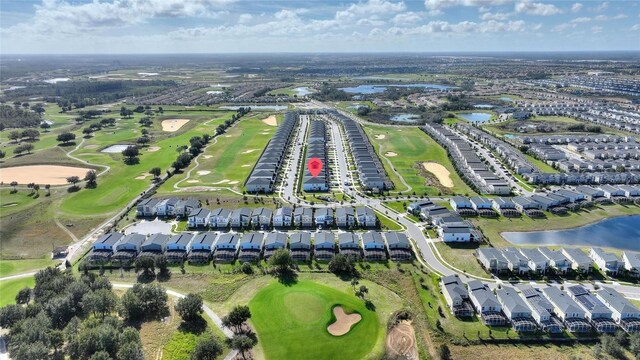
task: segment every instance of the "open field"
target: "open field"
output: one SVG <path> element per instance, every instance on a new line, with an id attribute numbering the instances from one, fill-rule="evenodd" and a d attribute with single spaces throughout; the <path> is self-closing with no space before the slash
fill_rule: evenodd
<path id="1" fill-rule="evenodd" d="M 446 262 L 467 274 L 483 277 L 488 277 L 489 275 L 478 262 L 475 256 L 475 249 L 479 246 L 475 243 L 455 244 L 447 244 L 443 242 L 437 242 L 435 245 L 439 253 Z"/>
<path id="2" fill-rule="evenodd" d="M 0 260 L 0 277 L 4 277 L 17 274 L 24 273 L 41 269 L 46 267 L 55 265 L 56 262 L 47 257 L 44 257 L 39 259 L 6 260 L 4 259 Z"/>
<path id="3" fill-rule="evenodd" d="M 15 181 L 21 184 L 27 184 L 33 182 L 37 184 L 62 185 L 67 184 L 67 177 L 76 176 L 82 179 L 90 169 L 88 168 L 74 167 L 54 165 L 29 165 L 27 166 L 20 166 L 5 168 L 0 168 L 0 182 L 7 183 Z"/>
<path id="4" fill-rule="evenodd" d="M 374 347 L 384 332 L 379 325 L 376 312 L 366 309 L 363 301 L 350 294 L 308 281 L 301 281 L 290 286 L 280 283 L 274 283 L 261 290 L 249 303 L 252 313 L 252 322 L 255 327 L 266 359 L 295 358 L 331 359 L 342 358 L 356 359 L 373 355 Z M 336 337 L 330 334 L 326 328 L 336 319 L 331 313 L 333 307 L 339 305 L 349 313 L 357 312 L 362 316 L 362 320 L 356 324 L 344 335 Z"/>
<path id="5" fill-rule="evenodd" d="M 12 280 L 0 281 L 0 306 L 4 306 L 6 305 L 15 303 L 15 297 L 19 291 L 23 288 L 28 287 L 33 287 L 35 284 L 35 277 L 26 277 Z"/>
<path id="6" fill-rule="evenodd" d="M 367 124 L 364 127 L 379 156 L 386 170 L 396 187 L 397 191 L 420 194 L 435 195 L 441 193 L 450 192 L 458 194 L 469 194 L 473 193 L 457 174 L 448 158 L 445 150 L 427 135 L 416 127 L 387 127 Z M 434 175 L 430 175 L 429 179 L 425 177 L 426 172 L 421 167 L 422 162 L 434 162 L 439 164 L 449 171 L 454 186 L 450 189 L 442 186 Z M 403 184 L 393 170 L 393 168 L 400 174 L 411 188 L 411 191 Z M 387 157 L 393 167 L 382 157 L 387 152 L 393 152 L 398 156 Z"/>
<path id="7" fill-rule="evenodd" d="M 538 167 L 541 171 L 551 173 L 560 173 L 560 171 L 555 169 L 551 166 L 544 162 L 535 158 L 531 155 L 525 154 L 525 157 L 534 165 Z"/>
<path id="8" fill-rule="evenodd" d="M 560 359 L 572 359 L 595 360 L 592 352 L 589 347 L 584 345 L 570 346 L 546 345 L 505 345 L 485 344 L 487 345 L 463 346 L 449 346 L 453 359 L 464 359 L 491 360 L 507 358 L 512 359 L 526 359 L 537 360 Z"/>

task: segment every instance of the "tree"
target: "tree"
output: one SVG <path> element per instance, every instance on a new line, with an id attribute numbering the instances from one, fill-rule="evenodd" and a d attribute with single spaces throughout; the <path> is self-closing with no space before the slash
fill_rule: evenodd
<path id="1" fill-rule="evenodd" d="M 214 360 L 223 353 L 223 348 L 220 342 L 214 337 L 210 335 L 206 335 L 198 341 L 194 350 L 191 356 L 191 360 Z"/>
<path id="2" fill-rule="evenodd" d="M 77 176 L 69 176 L 71 177 L 67 177 L 66 180 L 69 184 L 72 184 L 72 188 L 77 188 L 77 184 L 80 180 L 81 179 Z"/>
<path id="3" fill-rule="evenodd" d="M 35 147 L 31 144 L 23 144 L 14 148 L 14 154 L 18 155 L 24 152 L 30 153 L 33 149 Z"/>
<path id="4" fill-rule="evenodd" d="M 26 138 L 32 141 L 35 141 L 40 135 L 39 131 L 38 131 L 34 129 L 25 129 L 21 134 L 23 138 L 27 137 Z"/>
<path id="5" fill-rule="evenodd" d="M 76 136 L 75 134 L 69 132 L 66 132 L 59 134 L 56 139 L 59 143 L 60 142 L 65 145 L 75 140 Z"/>
<path id="6" fill-rule="evenodd" d="M 85 294 L 82 298 L 82 309 L 86 312 L 91 312 L 96 316 L 100 315 L 103 320 L 107 315 L 114 311 L 118 302 L 117 296 L 109 289 L 101 289 Z"/>
<path id="7" fill-rule="evenodd" d="M 39 193 L 40 185 L 36 184 L 33 185 L 33 190 L 37 193 Z"/>
<path id="8" fill-rule="evenodd" d="M 18 143 L 17 139 L 18 140 L 22 138 L 22 135 L 20 131 L 14 130 L 16 131 L 12 131 L 7 135 L 8 139 L 9 139 L 17 143 Z"/>
<path id="9" fill-rule="evenodd" d="M 10 186 L 14 187 L 13 188 L 13 192 L 17 192 L 17 187 L 18 183 L 17 181 L 13 181 L 10 184 Z"/>
<path id="10" fill-rule="evenodd" d="M 136 143 L 143 145 L 147 144 L 152 140 L 147 136 L 142 136 L 138 138 L 137 137 Z"/>
<path id="11" fill-rule="evenodd" d="M 170 275 L 169 264 L 167 259 L 165 255 L 159 255 L 154 258 L 155 269 L 156 267 L 159 271 L 159 274 L 157 274 L 161 277 L 167 277 Z"/>
<path id="12" fill-rule="evenodd" d="M 57 354 L 59 350 L 61 350 L 64 344 L 65 339 L 64 338 L 64 332 L 61 330 L 51 330 L 48 335 L 48 338 L 50 346 L 54 348 L 54 352 Z"/>
<path id="13" fill-rule="evenodd" d="M 44 130 L 44 132 L 48 132 L 51 127 L 51 126 L 47 121 L 43 121 L 40 125 L 40 128 Z"/>
<path id="14" fill-rule="evenodd" d="M 4 158 L 6 156 L 6 152 L 5 152 L 1 150 L 0 151 L 0 159 Z"/>
<path id="15" fill-rule="evenodd" d="M 144 317 L 162 317 L 169 313 L 168 302 L 168 296 L 164 288 L 156 284 L 150 284 L 146 285 L 140 284 L 135 284 L 132 288 L 128 289 L 122 297 L 120 312 L 121 315 L 128 320 L 138 320 Z"/>
<path id="16" fill-rule="evenodd" d="M 175 307 L 176 311 L 185 322 L 196 320 L 200 318 L 203 311 L 202 307 L 203 303 L 202 297 L 197 294 L 188 294 L 186 297 L 179 299 Z"/>
<path id="17" fill-rule="evenodd" d="M 134 264 L 135 266 L 135 270 L 138 271 L 142 270 L 144 275 L 146 276 L 150 276 L 154 275 L 155 269 L 155 262 L 153 258 L 148 256 L 140 256 L 138 257 L 137 257 Z"/>
<path id="18" fill-rule="evenodd" d="M 338 274 L 350 274 L 354 273 L 355 269 L 352 258 L 343 254 L 336 254 L 329 263 L 328 267 L 331 272 Z"/>
<path id="19" fill-rule="evenodd" d="M 232 348 L 237 350 L 241 353 L 243 360 L 245 357 L 245 353 L 250 350 L 256 345 L 257 341 L 256 339 L 245 334 L 238 334 L 233 337 L 230 342 Z"/>
<path id="20" fill-rule="evenodd" d="M 93 170 L 89 170 L 86 174 L 84 178 L 84 180 L 86 183 L 86 188 L 93 188 L 97 187 L 97 175 L 95 171 Z"/>
<path id="21" fill-rule="evenodd" d="M 155 167 L 151 169 L 150 169 L 149 173 L 155 177 L 156 179 L 161 175 L 162 171 L 160 167 Z"/>
<path id="22" fill-rule="evenodd" d="M 49 184 L 47 184 L 44 186 L 47 191 L 47 196 L 50 196 L 50 191 L 51 185 Z"/>
<path id="23" fill-rule="evenodd" d="M 0 327 L 7 329 L 13 327 L 13 325 L 25 318 L 25 310 L 22 306 L 14 304 L 10 304 L 0 308 Z"/>
<path id="24" fill-rule="evenodd" d="M 173 162 L 172 167 L 177 171 L 187 167 L 190 163 L 192 158 L 190 154 L 188 153 L 182 153 L 178 155 L 177 159 Z"/>
<path id="25" fill-rule="evenodd" d="M 91 137 L 94 131 L 94 129 L 90 127 L 89 127 L 82 129 L 82 133 L 87 137 Z"/>
<path id="26" fill-rule="evenodd" d="M 124 150 L 122 151 L 122 155 L 125 156 L 125 163 L 128 164 L 135 164 L 137 161 L 139 154 L 139 149 L 135 146 L 129 146 Z"/>
<path id="27" fill-rule="evenodd" d="M 29 287 L 25 287 L 19 291 L 15 298 L 17 304 L 26 304 L 30 301 L 31 297 L 31 290 Z"/>
<path id="28" fill-rule="evenodd" d="M 240 332 L 242 326 L 247 320 L 251 318 L 251 314 L 250 310 L 248 306 L 242 306 L 238 305 L 231 310 L 228 315 L 223 318 L 222 321 L 223 325 L 227 327 L 233 327 L 236 333 Z"/>
<path id="29" fill-rule="evenodd" d="M 289 251 L 285 249 L 277 249 L 273 254 L 268 261 L 270 266 L 275 266 L 278 272 L 284 272 L 288 270 L 293 264 L 293 260 Z"/>
<path id="30" fill-rule="evenodd" d="M 135 320 L 140 319 L 144 317 L 144 313 L 141 300 L 130 288 L 122 297 L 120 303 L 120 307 L 119 311 L 120 315 L 129 320 Z"/>
<path id="31" fill-rule="evenodd" d="M 121 344 L 121 346 L 117 353 L 117 360 L 144 360 L 145 358 L 143 350 L 140 344 L 132 342 Z"/>
<path id="32" fill-rule="evenodd" d="M 450 350 L 446 344 L 442 344 L 439 349 L 439 351 L 440 359 L 445 360 L 450 360 L 451 358 L 451 354 Z"/>
<path id="33" fill-rule="evenodd" d="M 357 296 L 363 298 L 364 300 L 366 294 L 368 293 L 368 289 L 365 285 L 361 285 L 358 290 L 357 292 Z"/>

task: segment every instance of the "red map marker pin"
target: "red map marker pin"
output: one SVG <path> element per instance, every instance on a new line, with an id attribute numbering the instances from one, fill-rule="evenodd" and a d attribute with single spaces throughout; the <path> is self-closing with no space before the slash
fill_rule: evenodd
<path id="1" fill-rule="evenodd" d="M 321 171 L 323 166 L 322 162 L 323 161 L 318 158 L 310 158 L 308 161 L 307 166 L 309 171 L 313 177 L 317 177 Z"/>

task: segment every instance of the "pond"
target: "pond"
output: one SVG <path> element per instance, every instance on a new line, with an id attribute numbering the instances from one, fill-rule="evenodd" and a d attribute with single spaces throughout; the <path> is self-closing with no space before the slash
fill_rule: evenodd
<path id="1" fill-rule="evenodd" d="M 595 223 L 576 228 L 564 230 L 525 232 L 505 232 L 501 235 L 508 241 L 515 244 L 524 244 L 545 246 L 552 245 L 559 245 L 609 247 L 627 250 L 640 251 L 640 215 L 633 215 L 606 219 Z"/>
<path id="2" fill-rule="evenodd" d="M 112 145 L 102 150 L 101 152 L 106 153 L 120 153 L 126 149 L 128 147 L 132 145 L 124 144 L 115 144 L 117 145 Z"/>
<path id="3" fill-rule="evenodd" d="M 351 87 L 339 88 L 347 93 L 364 94 L 371 94 L 380 93 L 384 92 L 387 88 L 391 87 L 410 88 L 418 88 L 440 90 L 446 90 L 454 88 L 450 86 L 434 84 L 391 84 L 387 85 L 359 85 L 355 87 Z"/>
<path id="4" fill-rule="evenodd" d="M 478 122 L 482 123 L 487 121 L 490 120 L 492 115 L 488 113 L 484 113 L 475 112 L 471 113 L 462 113 L 458 114 L 459 117 L 470 122 Z"/>
<path id="5" fill-rule="evenodd" d="M 476 107 L 474 108 L 489 109 L 494 108 L 494 105 L 488 104 L 477 104 L 472 106 Z"/>
<path id="6" fill-rule="evenodd" d="M 421 119 L 421 116 L 416 114 L 397 114 L 390 117 L 390 120 L 395 121 L 409 123 L 414 123 L 418 120 Z"/>
<path id="7" fill-rule="evenodd" d="M 285 105 L 238 105 L 236 106 L 221 106 L 220 109 L 231 110 L 237 110 L 242 107 L 244 108 L 249 107 L 253 110 L 260 111 L 260 110 L 269 111 L 269 110 L 276 111 L 286 110 L 289 107 Z"/>
<path id="8" fill-rule="evenodd" d="M 52 79 L 44 80 L 45 83 L 54 84 L 58 83 L 59 82 L 65 82 L 70 80 L 70 78 L 54 78 Z"/>
<path id="9" fill-rule="evenodd" d="M 504 134 L 504 136 L 503 134 L 504 138 L 510 139 L 514 139 L 518 137 L 518 135 L 512 134 Z"/>
<path id="10" fill-rule="evenodd" d="M 514 102 L 514 100 L 512 98 L 508 97 L 501 97 L 498 99 L 506 102 Z"/>
<path id="11" fill-rule="evenodd" d="M 293 90 L 297 96 L 305 96 L 310 94 L 313 93 L 308 87 L 297 87 L 293 89 Z"/>

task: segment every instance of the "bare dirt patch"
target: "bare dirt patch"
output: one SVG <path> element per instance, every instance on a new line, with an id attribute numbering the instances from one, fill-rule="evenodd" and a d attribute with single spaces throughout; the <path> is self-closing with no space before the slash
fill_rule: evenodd
<path id="1" fill-rule="evenodd" d="M 341 336 L 347 334 L 350 330 L 352 326 L 356 324 L 362 319 L 361 315 L 356 313 L 350 314 L 346 314 L 344 310 L 341 306 L 337 306 L 333 308 L 333 313 L 336 318 L 335 322 L 329 325 L 327 329 L 330 334 L 334 336 Z"/>
<path id="2" fill-rule="evenodd" d="M 174 132 L 178 130 L 187 123 L 189 122 L 189 119 L 169 119 L 167 120 L 163 120 L 161 124 L 162 124 L 162 130 L 168 132 Z"/>
<path id="3" fill-rule="evenodd" d="M 55 165 L 30 165 L 28 166 L 20 166 L 4 168 L 0 169 L 0 181 L 6 184 L 16 181 L 20 184 L 27 184 L 33 182 L 38 184 L 61 185 L 67 184 L 66 177 L 77 176 L 82 179 L 90 169 L 86 168 Z"/>
<path id="4" fill-rule="evenodd" d="M 146 151 L 151 152 L 155 152 L 160 150 L 161 148 L 157 146 L 152 146 L 146 149 L 148 150 Z"/>
<path id="5" fill-rule="evenodd" d="M 376 135 L 375 134 L 375 138 L 379 140 L 385 139 L 386 137 L 386 135 L 380 134 Z"/>
<path id="6" fill-rule="evenodd" d="M 418 354 L 416 344 L 416 339 L 414 330 L 410 322 L 404 321 L 393 327 L 387 335 L 386 342 L 387 351 L 391 356 L 393 358 L 398 358 L 416 360 L 418 359 Z"/>
<path id="7" fill-rule="evenodd" d="M 272 115 L 262 120 L 262 122 L 266 124 L 266 125 L 273 126 L 277 126 L 277 119 L 275 115 Z"/>
<path id="8" fill-rule="evenodd" d="M 448 188 L 453 188 L 453 182 L 450 176 L 450 172 L 442 165 L 437 163 L 429 162 L 422 163 L 424 170 L 436 176 L 441 185 Z"/>
<path id="9" fill-rule="evenodd" d="M 201 156 L 205 159 L 208 159 L 212 157 L 212 155 L 203 155 Z"/>
<path id="10" fill-rule="evenodd" d="M 386 152 L 384 155 L 387 157 L 394 157 L 398 155 L 397 153 L 393 152 Z"/>

